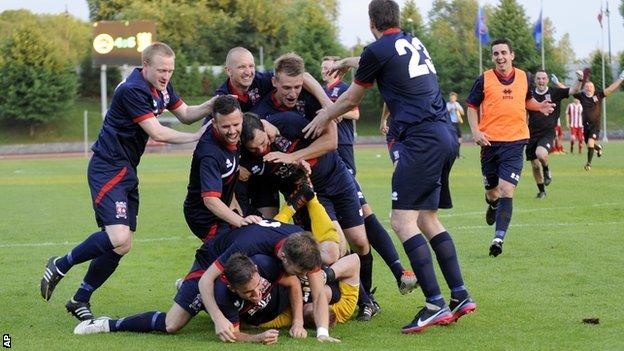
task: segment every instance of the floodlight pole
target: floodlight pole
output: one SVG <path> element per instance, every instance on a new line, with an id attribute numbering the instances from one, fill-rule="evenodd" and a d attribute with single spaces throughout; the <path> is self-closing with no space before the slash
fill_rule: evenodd
<path id="1" fill-rule="evenodd" d="M 106 114 L 107 108 L 107 67 L 104 63 L 100 68 L 101 94 L 101 111 L 102 119 L 104 119 Z"/>

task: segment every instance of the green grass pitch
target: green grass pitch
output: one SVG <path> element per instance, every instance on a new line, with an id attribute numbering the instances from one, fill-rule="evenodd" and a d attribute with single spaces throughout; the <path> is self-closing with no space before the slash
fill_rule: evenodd
<path id="1" fill-rule="evenodd" d="M 624 143 L 611 142 L 605 145 L 605 156 L 595 159 L 591 172 L 584 172 L 585 155 L 551 155 L 552 184 L 547 188 L 548 198 L 535 200 L 536 190 L 528 162 L 515 195 L 513 218 L 502 255 L 494 260 L 487 255 L 494 228 L 485 225 L 483 194 L 477 147 L 462 147 L 463 158 L 454 163 L 451 184 L 455 208 L 440 213 L 442 221 L 454 237 L 466 284 L 479 305 L 476 312 L 447 327 L 433 327 L 419 335 L 400 335 L 400 327 L 409 322 L 424 301 L 420 290 L 406 296 L 400 295 L 388 269 L 379 257 L 375 255 L 374 280 L 382 312 L 369 323 L 350 322 L 332 329 L 331 334 L 342 339 L 342 344 L 330 345 L 317 343 L 315 339 L 293 340 L 282 330 L 279 344 L 270 349 L 298 350 L 624 350 L 624 283 L 622 245 L 624 227 Z M 71 333 L 77 321 L 65 312 L 64 305 L 78 286 L 86 269 L 86 264 L 75 267 L 58 286 L 51 301 L 44 303 L 39 294 L 39 283 L 47 256 L 63 254 L 95 230 L 86 177 L 86 158 L 68 158 L 0 160 L 0 273 L 0 332 L 10 335 L 14 350 L 168 350 L 172 349 L 241 350 L 263 347 L 258 345 L 223 345 L 214 335 L 213 326 L 207 314 L 201 314 L 176 335 L 122 333 L 76 336 Z M 124 258 L 113 277 L 94 295 L 92 301 L 94 314 L 119 317 L 152 310 L 168 311 L 174 295 L 174 281 L 189 270 L 198 241 L 187 228 L 182 215 L 182 207 L 187 185 L 190 155 L 147 154 L 139 167 L 141 203 L 138 229 L 131 252 Z M 358 177 L 369 202 L 388 230 L 391 165 L 384 147 L 357 149 Z M 583 324 L 582 318 L 599 317 L 600 325 Z M 444 294 L 448 299 L 448 290 L 439 271 L 438 276 Z M 398 248 L 405 266 L 409 265 L 400 244 Z"/>

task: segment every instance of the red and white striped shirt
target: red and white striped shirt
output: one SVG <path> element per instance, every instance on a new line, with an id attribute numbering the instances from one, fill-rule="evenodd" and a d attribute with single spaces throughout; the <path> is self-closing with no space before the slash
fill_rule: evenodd
<path id="1" fill-rule="evenodd" d="M 572 128 L 579 128 L 583 127 L 582 116 L 582 114 L 583 108 L 581 104 L 570 103 L 567 108 L 566 114 L 569 116 L 569 121 L 570 125 L 568 125 Z"/>

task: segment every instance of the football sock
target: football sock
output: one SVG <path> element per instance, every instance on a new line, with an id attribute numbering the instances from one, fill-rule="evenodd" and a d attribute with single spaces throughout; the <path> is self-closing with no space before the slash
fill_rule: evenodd
<path id="1" fill-rule="evenodd" d="M 496 214 L 496 220 L 495 237 L 500 239 L 504 239 L 511 220 L 512 213 L 513 209 L 513 198 L 499 198 L 500 202 Z"/>
<path id="2" fill-rule="evenodd" d="M 570 153 L 573 153 L 574 146 L 574 142 L 571 142 L 570 145 Z"/>
<path id="3" fill-rule="evenodd" d="M 587 159 L 587 163 L 590 164 L 591 164 L 593 158 L 594 152 L 594 147 L 588 147 Z"/>
<path id="4" fill-rule="evenodd" d="M 388 233 L 376 217 L 375 214 L 371 214 L 364 219 L 365 228 L 368 239 L 371 245 L 380 255 L 392 272 L 396 280 L 399 281 L 404 270 L 404 269 L 399 259 L 398 253 Z"/>
<path id="5" fill-rule="evenodd" d="M 549 167 L 548 165 L 544 165 L 542 166 L 543 170 L 543 175 L 545 176 L 549 171 Z"/>
<path id="6" fill-rule="evenodd" d="M 430 240 L 430 244 L 436 256 L 439 266 L 448 285 L 451 290 L 464 286 L 464 284 L 457 256 L 454 243 L 449 233 L 445 231 L 435 236 Z"/>
<path id="7" fill-rule="evenodd" d="M 435 296 L 440 296 L 440 290 L 436 279 L 432 261 L 432 257 L 426 240 L 422 234 L 418 234 L 405 241 L 403 244 L 405 251 L 410 261 L 410 263 L 420 285 L 424 295 L 428 299 L 432 298 L 435 300 Z"/>
<path id="8" fill-rule="evenodd" d="M 500 198 L 496 199 L 497 200 L 490 201 L 486 195 L 485 201 L 486 199 L 486 203 L 488 203 L 490 207 L 494 210 L 496 210 L 498 206 Z"/>
<path id="9" fill-rule="evenodd" d="M 104 253 L 113 249 L 113 245 L 110 240 L 107 233 L 104 231 L 100 231 L 92 234 L 80 244 L 70 251 L 69 253 L 55 261 L 55 265 L 60 272 L 65 273 L 74 265 L 79 264 L 97 257 Z"/>
<path id="10" fill-rule="evenodd" d="M 155 331 L 166 332 L 166 313 L 155 311 L 147 312 L 128 317 L 117 320 L 109 320 L 109 326 L 111 332 L 127 331 L 132 332 L 148 332 Z"/>
<path id="11" fill-rule="evenodd" d="M 331 267 L 323 266 L 322 269 L 324 271 L 326 279 L 325 282 L 326 285 L 328 285 L 335 282 L 336 280 L 335 272 Z"/>
<path id="12" fill-rule="evenodd" d="M 359 284 L 359 292 L 357 305 L 360 306 L 364 304 L 372 303 L 371 302 L 370 295 L 366 292 L 363 286 L 363 284 Z"/>
<path id="13" fill-rule="evenodd" d="M 537 184 L 538 190 L 541 192 L 545 192 L 545 187 L 543 183 L 539 184 Z"/>
<path id="14" fill-rule="evenodd" d="M 284 204 L 280 209 L 278 214 L 273 217 L 273 219 L 285 223 L 290 223 L 291 220 L 295 213 L 294 209 L 289 205 L 288 204 Z"/>
<path id="15" fill-rule="evenodd" d="M 117 267 L 123 255 L 118 254 L 113 250 L 111 250 L 92 260 L 86 273 L 83 281 L 74 296 L 74 301 L 89 302 L 92 293 L 102 285 L 113 273 Z"/>
<path id="16" fill-rule="evenodd" d="M 324 207 L 318 200 L 317 196 L 314 196 L 306 205 L 309 215 L 311 224 L 311 228 L 313 236 L 317 239 L 322 238 L 339 237 L 333 222 L 332 221 Z"/>
<path id="17" fill-rule="evenodd" d="M 372 252 L 369 251 L 369 253 L 365 255 L 358 255 L 360 259 L 360 279 L 364 289 L 369 295 L 372 287 L 372 279 L 373 259 Z"/>

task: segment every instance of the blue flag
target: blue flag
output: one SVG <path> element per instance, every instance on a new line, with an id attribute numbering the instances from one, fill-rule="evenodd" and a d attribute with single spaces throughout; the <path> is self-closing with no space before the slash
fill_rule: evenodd
<path id="1" fill-rule="evenodd" d="M 483 12 L 481 7 L 478 8 L 477 18 L 475 24 L 475 34 L 482 44 L 486 44 L 490 41 L 488 28 L 486 24 L 485 16 Z"/>
<path id="2" fill-rule="evenodd" d="M 540 14 L 538 19 L 534 26 L 533 32 L 533 36 L 536 46 L 537 50 L 541 50 L 542 40 L 542 11 L 540 11 Z"/>

